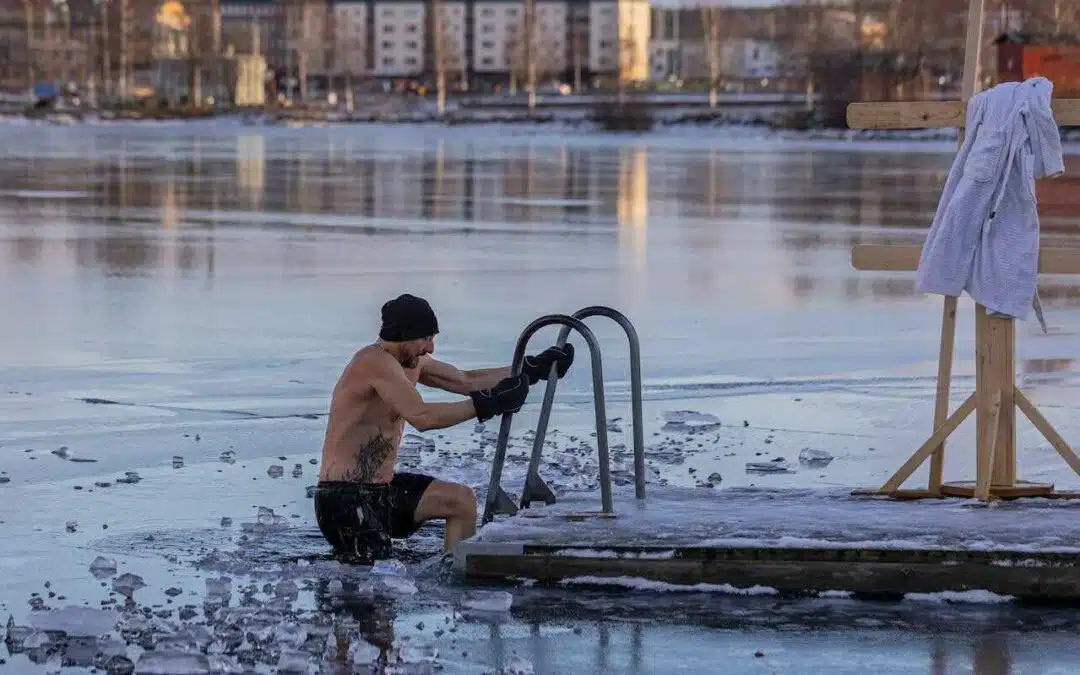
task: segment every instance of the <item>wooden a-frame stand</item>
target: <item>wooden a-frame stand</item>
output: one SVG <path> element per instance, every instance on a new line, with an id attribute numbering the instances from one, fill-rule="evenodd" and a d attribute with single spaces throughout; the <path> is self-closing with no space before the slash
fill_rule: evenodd
<path id="1" fill-rule="evenodd" d="M 933 435 L 878 489 L 854 490 L 854 495 L 884 495 L 901 498 L 939 497 L 944 496 L 975 497 L 984 502 L 992 499 L 1040 496 L 1080 498 L 1080 493 L 1054 492 L 1054 485 L 1018 481 L 1016 467 L 1016 411 L 1018 407 L 1076 473 L 1080 474 L 1080 458 L 1016 385 L 1015 356 L 1015 319 L 988 315 L 984 307 L 976 304 L 976 390 L 949 416 L 948 408 L 955 333 L 957 297 L 944 297 Z M 866 129 L 917 129 L 958 127 L 962 143 L 967 103 L 976 90 L 984 11 L 983 0 L 971 0 L 969 8 L 962 101 L 942 102 L 852 103 L 847 112 L 848 127 Z M 977 467 L 975 481 L 942 482 L 945 439 L 975 410 L 976 414 Z M 852 250 L 852 265 L 859 270 L 890 271 L 916 271 L 921 253 L 920 246 L 882 246 L 860 245 Z M 1042 248 L 1039 257 L 1039 273 L 1080 274 L 1080 250 Z M 1058 125 L 1080 125 L 1080 100 L 1054 99 L 1053 108 Z M 901 490 L 901 486 L 927 458 L 931 459 L 928 486 L 925 490 Z"/>

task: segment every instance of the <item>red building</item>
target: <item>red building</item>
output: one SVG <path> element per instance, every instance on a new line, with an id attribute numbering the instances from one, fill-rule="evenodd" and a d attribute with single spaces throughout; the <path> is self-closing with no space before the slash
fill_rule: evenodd
<path id="1" fill-rule="evenodd" d="M 997 73 L 999 82 L 1018 81 L 1037 76 L 1043 76 L 1053 82 L 1055 98 L 1080 98 L 1080 44 L 1059 40 L 1041 39 L 1035 36 L 1020 34 L 1005 34 L 995 40 L 997 51 Z"/>

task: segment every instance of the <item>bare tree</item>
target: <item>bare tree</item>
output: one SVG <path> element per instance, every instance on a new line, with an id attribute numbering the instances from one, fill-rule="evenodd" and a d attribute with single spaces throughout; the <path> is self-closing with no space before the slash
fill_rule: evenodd
<path id="1" fill-rule="evenodd" d="M 705 57 L 708 69 L 709 101 L 710 109 L 717 106 L 718 91 L 721 75 L 721 44 L 720 36 L 722 19 L 720 8 L 712 6 L 700 7 L 702 25 L 704 34 Z"/>
<path id="2" fill-rule="evenodd" d="M 537 87 L 539 80 L 562 70 L 565 64 L 565 54 L 554 47 L 559 41 L 548 26 L 538 32 L 535 17 L 535 3 L 526 2 L 523 20 L 517 24 L 507 37 L 506 49 L 509 74 L 513 83 L 520 79 L 524 80 L 529 99 L 528 104 L 530 112 L 535 110 L 537 99 Z"/>

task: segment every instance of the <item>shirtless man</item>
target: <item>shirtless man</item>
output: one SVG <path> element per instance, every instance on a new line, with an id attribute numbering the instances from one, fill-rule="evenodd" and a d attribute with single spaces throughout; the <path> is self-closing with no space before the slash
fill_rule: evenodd
<path id="1" fill-rule="evenodd" d="M 383 305 L 379 340 L 359 350 L 345 368 L 333 391 L 315 497 L 315 513 L 319 528 L 336 553 L 364 563 L 391 556 L 391 538 L 407 538 L 430 519 L 446 519 L 444 550 L 449 553 L 457 541 L 475 534 L 477 507 L 475 492 L 467 486 L 419 474 L 395 472 L 397 452 L 405 422 L 420 431 L 446 428 L 474 418 L 480 421 L 522 409 L 531 385 L 547 377 L 553 364 L 560 379 L 573 362 L 573 347 L 569 343 L 526 358 L 520 376 L 510 377 L 509 366 L 465 371 L 431 358 L 438 327 L 434 312 L 425 300 L 405 293 Z M 466 396 L 463 401 L 426 403 L 416 389 L 417 383 Z"/>

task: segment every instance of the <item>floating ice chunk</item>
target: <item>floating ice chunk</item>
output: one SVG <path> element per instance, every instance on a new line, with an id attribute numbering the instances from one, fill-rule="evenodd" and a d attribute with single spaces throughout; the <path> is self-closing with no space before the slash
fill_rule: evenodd
<path id="1" fill-rule="evenodd" d="M 35 612 L 30 615 L 29 622 L 33 627 L 39 630 L 64 633 L 69 637 L 94 637 L 107 634 L 113 630 L 119 619 L 119 613 L 113 610 L 96 609 L 77 605 L 70 605 L 45 612 Z"/>
<path id="2" fill-rule="evenodd" d="M 35 649 L 48 646 L 54 642 L 44 630 L 33 629 L 25 638 L 22 642 L 23 649 Z"/>
<path id="3" fill-rule="evenodd" d="M 223 577 L 219 578 L 205 578 L 206 594 L 207 599 L 213 598 L 217 599 L 228 598 L 231 594 L 231 579 L 228 577 Z"/>
<path id="4" fill-rule="evenodd" d="M 284 472 L 284 468 L 280 465 L 272 465 L 268 468 L 267 473 L 271 478 L 280 478 Z"/>
<path id="5" fill-rule="evenodd" d="M 298 587 L 292 580 L 286 579 L 279 582 L 274 588 L 274 593 L 276 597 L 294 600 L 298 597 Z"/>
<path id="6" fill-rule="evenodd" d="M 51 654 L 47 659 L 45 665 L 45 671 L 46 675 L 55 675 L 61 672 L 63 665 L 63 653 L 58 651 Z"/>
<path id="7" fill-rule="evenodd" d="M 275 515 L 273 509 L 261 506 L 258 509 L 257 521 L 259 524 L 268 525 L 272 524 Z"/>
<path id="8" fill-rule="evenodd" d="M 296 463 L 291 475 L 295 478 L 300 478 L 303 474 L 303 469 L 302 464 Z"/>
<path id="9" fill-rule="evenodd" d="M 130 675 L 134 672 L 135 666 L 133 662 L 125 656 L 119 655 L 113 655 L 102 665 L 108 675 Z"/>
<path id="10" fill-rule="evenodd" d="M 382 650 L 378 647 L 362 639 L 354 639 L 351 643 L 348 649 L 347 656 L 349 662 L 356 666 L 367 666 L 376 664 L 380 658 Z"/>
<path id="11" fill-rule="evenodd" d="M 436 446 L 433 440 L 414 434 L 406 434 L 402 440 L 399 447 L 398 456 L 399 460 L 418 460 L 422 452 L 433 452 Z"/>
<path id="12" fill-rule="evenodd" d="M 278 673 L 291 675 L 308 673 L 311 665 L 308 655 L 306 653 L 294 650 L 285 650 L 283 649 L 278 659 L 277 668 Z"/>
<path id="13" fill-rule="evenodd" d="M 682 432 L 710 431 L 722 426 L 719 419 L 713 415 L 696 411 L 681 410 L 662 412 L 661 417 L 665 422 L 662 428 L 663 431 Z"/>
<path id="14" fill-rule="evenodd" d="M 295 623 L 290 622 L 286 622 L 277 626 L 276 631 L 276 639 L 283 647 L 299 648 L 306 642 L 309 633 L 307 629 Z"/>
<path id="15" fill-rule="evenodd" d="M 509 611 L 512 605 L 513 597 L 511 593 L 504 591 L 478 591 L 469 592 L 462 601 L 463 606 L 467 609 L 476 612 L 489 612 L 496 613 Z"/>
<path id="16" fill-rule="evenodd" d="M 330 594 L 335 595 L 341 595 L 344 591 L 344 587 L 342 581 L 338 579 L 332 579 L 328 584 L 327 590 Z"/>
<path id="17" fill-rule="evenodd" d="M 417 593 L 418 589 L 415 583 L 410 579 L 396 575 L 385 575 L 380 578 L 380 588 L 392 594 L 408 596 Z"/>
<path id="18" fill-rule="evenodd" d="M 134 484 L 140 482 L 141 478 L 137 472 L 133 471 L 126 471 L 124 477 L 116 479 L 115 483 Z"/>
<path id="19" fill-rule="evenodd" d="M 372 566 L 371 573 L 379 575 L 395 575 L 404 576 L 408 573 L 406 564 L 397 559 L 383 559 L 375 561 Z"/>
<path id="20" fill-rule="evenodd" d="M 33 627 L 16 625 L 14 619 L 13 615 L 9 615 L 8 621 L 6 625 L 6 640 L 9 645 L 19 645 L 34 631 Z"/>
<path id="21" fill-rule="evenodd" d="M 832 462 L 834 458 L 831 454 L 825 451 L 807 447 L 803 449 L 799 454 L 799 462 L 810 467 L 822 467 L 826 466 Z"/>
<path id="22" fill-rule="evenodd" d="M 513 656 L 510 660 L 504 667 L 502 673 L 504 675 L 534 675 L 535 671 L 533 664 L 529 661 L 519 656 Z"/>
<path id="23" fill-rule="evenodd" d="M 11 479 L 7 476 L 0 475 L 0 484 L 5 484 L 10 483 Z"/>
<path id="24" fill-rule="evenodd" d="M 786 473 L 790 472 L 790 465 L 783 461 L 775 461 L 771 462 L 752 462 L 746 464 L 746 472 L 763 474 L 772 473 Z"/>
<path id="25" fill-rule="evenodd" d="M 211 675 L 211 670 L 206 656 L 198 653 L 171 651 L 144 651 L 135 666 L 135 675 Z"/>
<path id="26" fill-rule="evenodd" d="M 221 654 L 211 654 L 207 656 L 207 663 L 209 668 L 209 672 L 215 675 L 242 675 L 248 671 L 241 664 L 231 657 Z"/>
<path id="27" fill-rule="evenodd" d="M 224 463 L 230 464 L 234 464 L 236 461 L 236 453 L 231 450 L 227 450 L 222 452 L 219 456 L 219 460 Z"/>
<path id="28" fill-rule="evenodd" d="M 397 647 L 397 659 L 398 663 L 407 664 L 429 664 L 438 662 L 438 649 L 433 645 L 419 642 L 406 638 L 401 641 Z"/>
<path id="29" fill-rule="evenodd" d="M 172 461 L 172 466 L 174 469 L 183 468 L 184 464 L 184 458 L 181 456 L 173 456 Z"/>
<path id="30" fill-rule="evenodd" d="M 73 533 L 77 531 L 78 525 L 77 521 L 66 521 L 65 528 L 68 533 Z"/>
<path id="31" fill-rule="evenodd" d="M 116 560 L 98 556 L 92 562 L 89 569 L 93 576 L 100 579 L 115 574 L 117 570 L 117 565 Z"/>
<path id="32" fill-rule="evenodd" d="M 125 596 L 130 598 L 135 591 L 146 586 L 145 582 L 140 576 L 129 573 L 125 573 L 114 580 L 112 586 L 113 590 Z"/>

